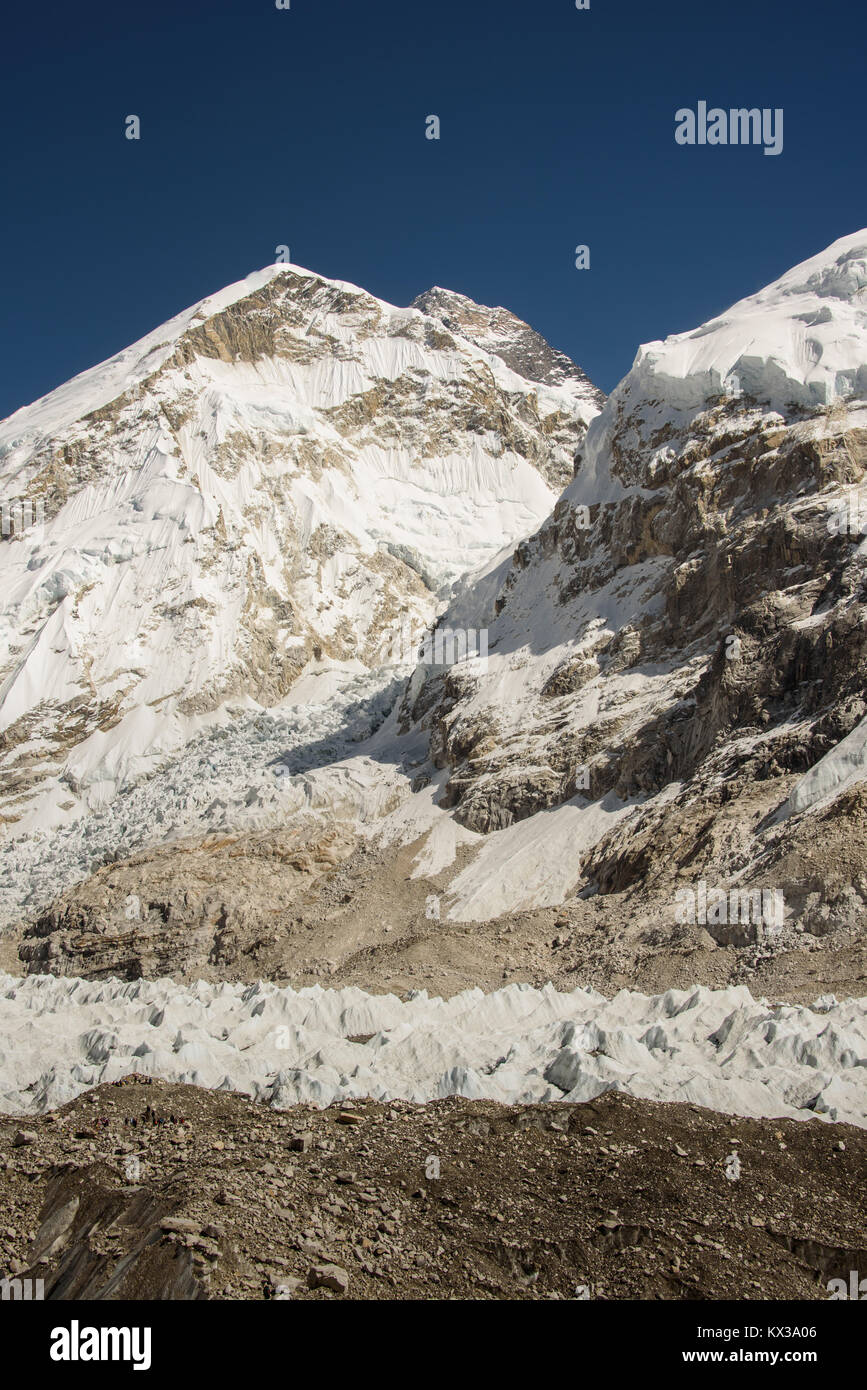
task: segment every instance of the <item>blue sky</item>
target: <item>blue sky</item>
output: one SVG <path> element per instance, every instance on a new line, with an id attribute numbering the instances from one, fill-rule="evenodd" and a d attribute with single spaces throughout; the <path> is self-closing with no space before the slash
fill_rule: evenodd
<path id="1" fill-rule="evenodd" d="M 860 3 L 736 0 L 708 7 L 693 0 L 593 0 L 587 12 L 568 0 L 291 0 L 290 10 L 277 10 L 273 0 L 152 0 L 142 5 L 46 2 L 7 8 L 2 24 L 5 61 L 0 103 L 3 193 L 0 418 L 123 347 L 189 304 L 274 259 L 277 245 L 289 244 L 294 261 L 403 305 L 435 283 L 516 311 L 609 390 L 629 367 L 638 344 L 700 323 L 839 237 L 867 225 L 864 82 L 867 12 Z M 784 108 L 784 149 L 777 158 L 751 147 L 681 147 L 674 142 L 675 111 L 703 100 L 721 107 Z M 123 136 L 128 114 L 142 118 L 141 141 Z M 590 246 L 590 270 L 574 269 L 577 244 Z M 440 116 L 441 140 L 425 139 L 425 117 Z"/>

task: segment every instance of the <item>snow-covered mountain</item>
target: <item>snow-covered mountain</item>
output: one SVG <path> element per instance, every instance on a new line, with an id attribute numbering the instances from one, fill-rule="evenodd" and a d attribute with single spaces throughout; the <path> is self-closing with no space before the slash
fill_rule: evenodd
<path id="1" fill-rule="evenodd" d="M 461 621 L 490 622 L 488 671 L 468 679 L 458 668 L 413 688 L 403 716 L 426 727 L 445 788 L 440 802 L 464 828 L 503 842 L 502 860 L 519 843 L 521 822 L 546 814 L 545 842 L 573 855 L 570 890 L 613 891 L 659 884 L 670 900 L 672 881 L 706 867 L 721 881 L 783 880 L 793 907 L 828 922 L 828 897 L 850 921 L 867 891 L 859 866 L 829 877 L 810 861 L 811 828 L 803 830 L 803 862 L 781 865 L 799 827 L 780 820 L 808 806 L 798 778 L 857 726 L 842 756 L 841 790 L 867 778 L 863 731 L 867 643 L 867 544 L 838 519 L 852 514 L 867 463 L 867 231 L 840 241 L 700 329 L 645 346 L 589 431 L 576 475 L 538 535 L 520 545 L 496 592 L 486 580 L 459 599 Z M 491 885 L 456 880 L 457 910 L 481 909 Z M 813 804 L 830 783 L 814 771 L 804 781 Z M 848 835 L 844 817 L 837 817 L 834 833 Z M 549 876 L 565 887 L 558 866 Z"/>
<path id="2" fill-rule="evenodd" d="M 16 527 L 0 546 L 0 812 L 8 838 L 80 824 L 82 815 L 104 809 L 212 725 L 229 725 L 238 714 L 320 703 L 348 684 L 348 704 L 390 686 L 391 632 L 400 623 L 428 624 L 458 581 L 538 526 L 573 471 L 574 457 L 601 398 L 581 372 L 508 313 L 464 301 L 450 328 L 422 307 L 395 308 L 350 285 L 278 263 L 201 302 L 102 365 L 92 369 L 0 424 L 0 502 L 28 504 L 40 525 Z"/>
<path id="3" fill-rule="evenodd" d="M 785 894 L 784 946 L 795 934 L 860 929 L 867 889 L 860 827 L 865 816 L 865 541 L 849 524 L 867 465 L 867 231 L 847 237 L 702 328 L 645 347 L 604 408 L 581 372 L 512 317 L 437 288 L 403 311 L 298 270 L 274 267 L 215 311 L 192 311 L 129 358 L 136 381 L 155 352 L 153 373 L 81 425 L 65 391 L 8 422 L 5 469 L 24 486 L 77 469 L 82 489 L 47 524 L 64 526 L 66 551 L 22 550 L 15 602 L 5 610 L 17 646 L 3 698 L 22 712 L 7 723 L 8 833 L 2 888 L 6 921 L 39 917 L 22 958 L 60 973 L 223 972 L 248 948 L 292 936 L 312 892 L 330 922 L 334 869 L 367 846 L 386 875 L 410 853 L 399 911 L 431 884 L 444 919 L 475 922 L 562 903 L 582 931 L 612 902 L 624 943 L 674 935 L 676 892 L 697 882 Z M 394 619 L 438 613 L 441 625 L 488 630 L 488 663 L 383 668 L 376 640 Z M 757 923 L 721 921 L 709 927 L 718 943 L 754 940 Z M 75 590 L 49 599 L 51 577 L 78 564 Z M 158 544 L 169 551 L 132 629 Z M 122 923 L 128 896 L 152 902 L 142 922 Z M 109 438 L 127 462 L 99 484 Z M 274 945 L 277 975 L 298 953 Z M 173 603 L 154 590 L 181 574 Z M 106 424 L 102 455 L 86 441 Z"/>
<path id="4" fill-rule="evenodd" d="M 849 235 L 703 327 L 641 348 L 631 370 L 590 427 L 576 473 L 545 524 L 498 574 L 465 593 L 443 622 L 491 623 L 485 673 L 437 672 L 411 687 L 402 718 L 427 730 L 444 806 L 464 829 L 488 836 L 478 861 L 497 868 L 496 876 L 465 869 L 454 881 L 453 911 L 471 916 L 577 892 L 653 894 L 656 916 L 681 884 L 707 873 L 713 883 L 774 886 L 786 892 L 791 922 L 817 927 L 859 921 L 867 894 L 862 850 L 845 863 L 857 837 L 867 773 L 864 684 L 867 667 L 867 496 L 859 493 L 867 463 L 867 235 Z M 808 809 L 860 786 L 854 807 L 832 806 L 825 865 L 816 861 L 815 828 L 802 820 Z M 860 499 L 863 530 L 848 525 Z M 719 939 L 738 939 L 727 923 Z"/>

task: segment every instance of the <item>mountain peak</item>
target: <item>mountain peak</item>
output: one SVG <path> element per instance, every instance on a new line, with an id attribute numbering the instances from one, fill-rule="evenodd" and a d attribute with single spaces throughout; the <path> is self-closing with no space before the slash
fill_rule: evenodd
<path id="1" fill-rule="evenodd" d="M 459 334 L 484 351 L 494 354 L 525 379 L 548 385 L 561 385 L 568 383 L 578 388 L 581 396 L 600 407 L 605 399 L 604 393 L 594 386 L 583 370 L 565 354 L 554 348 L 532 327 L 505 308 L 484 306 L 457 292 L 435 286 L 416 298 L 410 306 L 437 320 L 448 330 Z"/>
<path id="2" fill-rule="evenodd" d="M 758 402 L 787 414 L 792 409 L 811 409 L 867 396 L 867 370 L 864 363 L 864 335 L 867 330 L 867 230 L 839 239 L 822 252 L 797 265 L 758 292 L 735 303 L 721 315 L 698 328 L 641 347 L 632 370 L 618 389 L 618 399 L 638 392 L 643 396 L 666 394 L 672 403 L 688 409 L 728 390 L 739 391 Z"/>
<path id="3" fill-rule="evenodd" d="M 309 691 L 369 679 L 374 692 L 395 678 L 380 654 L 394 623 L 428 624 L 456 584 L 539 527 L 572 473 L 575 453 L 598 406 L 566 367 L 546 385 L 520 374 L 520 363 L 444 330 L 440 321 L 287 263 L 275 263 L 198 302 L 124 351 L 11 417 L 0 431 L 0 497 L 38 504 L 45 522 L 0 544 L 0 729 L 8 752 L 26 729 L 46 755 L 40 771 L 20 784 L 13 825 L 56 825 L 112 800 L 241 700 L 273 709 L 307 680 Z M 489 324 L 491 312 L 461 300 L 463 318 Z M 526 328 L 507 316 L 511 347 Z"/>

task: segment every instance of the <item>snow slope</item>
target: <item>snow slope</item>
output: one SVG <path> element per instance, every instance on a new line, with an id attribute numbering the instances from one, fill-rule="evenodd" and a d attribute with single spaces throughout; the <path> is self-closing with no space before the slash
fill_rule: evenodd
<path id="1" fill-rule="evenodd" d="M 796 266 L 771 285 L 732 306 L 724 315 L 691 332 L 642 347 L 632 371 L 648 396 L 657 383 L 664 383 L 669 400 L 676 406 L 687 405 L 725 389 L 726 380 L 735 374 L 744 393 L 781 411 L 793 405 L 811 407 L 867 395 L 867 365 L 864 361 L 864 337 L 867 330 L 867 231 L 841 238 L 821 253 Z"/>
<path id="2" fill-rule="evenodd" d="M 867 716 L 856 727 L 805 774 L 788 799 L 782 812 L 781 819 L 821 807 L 853 786 L 867 779 Z"/>

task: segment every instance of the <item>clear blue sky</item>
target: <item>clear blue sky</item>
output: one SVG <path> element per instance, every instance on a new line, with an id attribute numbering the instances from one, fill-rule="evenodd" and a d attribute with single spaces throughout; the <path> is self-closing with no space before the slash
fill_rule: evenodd
<path id="1" fill-rule="evenodd" d="M 403 305 L 434 283 L 513 309 L 569 354 L 607 391 L 627 371 L 639 342 L 694 326 L 838 237 L 867 225 L 865 78 L 867 10 L 861 0 L 726 0 L 592 0 L 589 12 L 566 0 L 297 0 L 279 11 L 272 0 L 146 0 L 142 3 L 41 0 L 5 8 L 0 106 L 3 193 L 0 418 L 125 346 L 194 301 L 274 260 L 277 245 L 289 244 L 294 261 Z M 784 151 L 774 159 L 757 148 L 682 148 L 674 141 L 675 110 L 703 99 L 712 105 L 784 108 Z M 591 270 L 574 269 L 574 247 L 591 246 Z M 123 137 L 128 113 L 142 118 L 140 142 Z M 424 139 L 427 115 L 442 119 L 441 141 Z"/>

